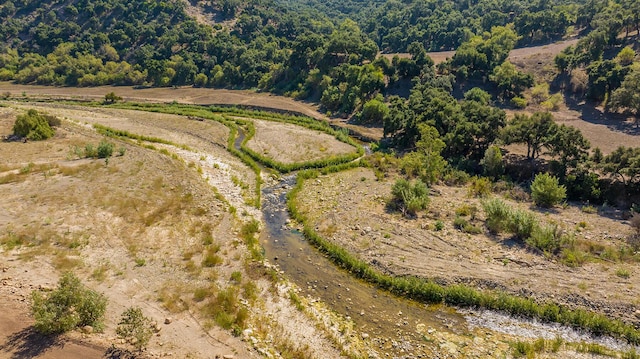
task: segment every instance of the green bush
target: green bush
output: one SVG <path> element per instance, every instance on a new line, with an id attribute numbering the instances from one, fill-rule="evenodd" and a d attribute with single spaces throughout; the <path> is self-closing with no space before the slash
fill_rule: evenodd
<path id="1" fill-rule="evenodd" d="M 526 239 L 527 245 L 538 249 L 548 254 L 554 254 L 558 252 L 561 246 L 562 235 L 557 225 L 548 225 L 544 226 L 535 226 L 530 237 Z"/>
<path id="2" fill-rule="evenodd" d="M 144 315 L 140 307 L 130 307 L 122 313 L 120 321 L 116 329 L 116 334 L 120 337 L 126 340 L 136 348 L 136 349 L 141 350 L 146 347 L 150 339 L 153 334 L 153 330 L 151 320 Z"/>
<path id="3" fill-rule="evenodd" d="M 471 181 L 471 184 L 469 188 L 469 196 L 476 197 L 485 197 L 491 194 L 492 188 L 492 183 L 488 178 L 484 177 L 476 177 L 474 176 Z"/>
<path id="4" fill-rule="evenodd" d="M 483 202 L 483 206 L 485 211 L 486 217 L 486 223 L 487 227 L 492 233 L 496 234 L 506 230 L 507 229 L 511 211 L 510 207 L 503 201 L 497 198 L 493 198 Z"/>
<path id="5" fill-rule="evenodd" d="M 508 228 L 510 232 L 514 234 L 517 238 L 521 240 L 525 240 L 530 237 L 534 229 L 537 225 L 537 221 L 535 217 L 531 212 L 524 210 L 515 210 L 510 212 L 508 223 Z"/>
<path id="6" fill-rule="evenodd" d="M 102 329 L 102 321 L 106 308 L 107 300 L 103 295 L 85 287 L 76 276 L 67 272 L 60 280 L 56 289 L 48 293 L 37 291 L 32 292 L 32 313 L 35 319 L 35 329 L 44 334 L 60 334 L 74 329 L 78 327 L 91 326 L 98 331 Z"/>
<path id="7" fill-rule="evenodd" d="M 96 154 L 98 158 L 108 158 L 112 156 L 114 148 L 113 144 L 103 140 L 99 144 L 97 148 Z"/>
<path id="8" fill-rule="evenodd" d="M 502 154 L 500 148 L 496 146 L 490 146 L 485 152 L 482 162 L 484 174 L 491 177 L 496 178 L 500 177 L 504 172 L 504 167 Z"/>
<path id="9" fill-rule="evenodd" d="M 44 116 L 31 108 L 26 114 L 18 115 L 13 127 L 13 131 L 15 135 L 32 140 L 44 140 L 54 136 L 55 132 L 49 123 L 48 116 Z M 52 120 L 52 122 L 56 122 Z"/>
<path id="10" fill-rule="evenodd" d="M 526 99 L 521 97 L 515 97 L 511 99 L 511 105 L 517 108 L 521 108 L 519 109 L 526 108 L 528 104 L 528 103 Z"/>
<path id="11" fill-rule="evenodd" d="M 404 179 L 398 179 L 392 188 L 392 199 L 390 204 L 401 210 L 406 215 L 415 215 L 417 211 L 426 209 L 429 203 L 428 188 L 421 180 L 417 180 L 413 183 Z"/>
<path id="12" fill-rule="evenodd" d="M 532 197 L 535 204 L 541 207 L 551 207 L 563 201 L 566 197 L 566 188 L 559 184 L 558 178 L 552 176 L 547 173 L 539 173 L 535 178 L 531 186 Z"/>

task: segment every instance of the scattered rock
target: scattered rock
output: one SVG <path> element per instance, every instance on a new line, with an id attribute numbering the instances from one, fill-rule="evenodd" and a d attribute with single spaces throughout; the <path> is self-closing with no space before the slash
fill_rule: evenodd
<path id="1" fill-rule="evenodd" d="M 168 324 L 167 325 L 172 323 L 172 318 L 168 317 L 166 319 L 165 317 L 164 324 Z"/>
<path id="2" fill-rule="evenodd" d="M 369 334 L 365 333 L 362 333 L 361 335 L 362 339 L 367 339 L 369 338 Z"/>
<path id="3" fill-rule="evenodd" d="M 92 334 L 94 330 L 93 326 L 87 325 L 83 327 L 82 328 L 82 332 L 86 334 Z"/>
<path id="4" fill-rule="evenodd" d="M 223 354 L 223 359 L 234 359 L 234 355 L 228 354 L 224 355 Z"/>

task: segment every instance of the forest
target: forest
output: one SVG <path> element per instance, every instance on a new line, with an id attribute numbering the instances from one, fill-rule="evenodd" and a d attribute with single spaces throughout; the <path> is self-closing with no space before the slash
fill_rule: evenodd
<path id="1" fill-rule="evenodd" d="M 505 169 L 514 180 L 526 180 L 532 171 L 549 170 L 571 189 L 568 198 L 602 202 L 615 182 L 626 187 L 625 193 L 638 193 L 640 178 L 640 154 L 637 149 L 623 147 L 606 156 L 589 145 L 580 132 L 570 127 L 554 125 L 552 114 L 544 112 L 518 116 L 508 122 L 504 109 L 520 109 L 535 101 L 548 110 L 558 105 L 561 90 L 573 97 L 603 104 L 607 110 L 639 116 L 640 71 L 636 54 L 640 27 L 640 2 L 632 0 L 564 0 L 560 1 L 484 0 L 329 1 L 303 0 L 228 0 L 187 3 L 182 1 L 64 0 L 45 1 L 7 0 L 0 1 L 0 33 L 6 40 L 0 47 L 0 80 L 26 84 L 69 86 L 121 85 L 146 87 L 187 86 L 241 89 L 255 89 L 319 103 L 327 115 L 346 118 L 357 123 L 384 127 L 384 140 L 379 149 L 394 153 L 409 153 L 402 164 L 406 173 L 422 176 L 428 183 L 434 172 L 463 170 L 471 174 L 486 173 L 487 154 L 496 154 L 492 144 L 526 143 L 527 156 L 518 167 Z M 506 60 L 511 49 L 558 41 L 570 35 L 581 39 L 554 58 L 556 75 L 550 83 L 537 78 Z M 205 24 L 188 15 L 188 8 L 196 6 L 214 15 L 211 24 Z M 426 51 L 457 50 L 453 57 L 436 66 Z M 382 57 L 379 53 L 403 52 L 410 56 Z M 427 157 L 437 163 L 431 169 Z"/>

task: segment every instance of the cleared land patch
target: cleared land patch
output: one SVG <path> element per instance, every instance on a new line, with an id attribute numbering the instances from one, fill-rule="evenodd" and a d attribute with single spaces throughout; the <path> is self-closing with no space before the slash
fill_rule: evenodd
<path id="1" fill-rule="evenodd" d="M 321 131 L 307 129 L 296 125 L 262 120 L 252 119 L 257 133 L 250 139 L 247 144 L 250 149 L 281 163 L 292 163 L 312 161 L 355 152 L 356 149 L 352 146 L 343 142 L 339 141 L 334 137 Z"/>

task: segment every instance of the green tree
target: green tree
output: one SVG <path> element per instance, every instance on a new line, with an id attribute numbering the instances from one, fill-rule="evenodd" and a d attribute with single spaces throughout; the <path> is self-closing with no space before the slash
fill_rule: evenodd
<path id="1" fill-rule="evenodd" d="M 77 277 L 71 273 L 66 273 L 61 278 L 56 289 L 48 293 L 37 291 L 32 291 L 32 304 L 31 308 L 35 321 L 34 327 L 40 332 L 46 334 L 60 334 L 74 329 L 78 327 L 91 326 L 96 330 L 102 330 L 102 321 L 106 308 L 107 300 L 103 295 L 85 287 Z"/>
<path id="2" fill-rule="evenodd" d="M 116 329 L 116 334 L 120 337 L 126 340 L 133 345 L 136 349 L 141 350 L 146 347 L 153 333 L 152 323 L 151 320 L 144 315 L 141 308 L 137 307 L 130 307 L 123 312 L 120 320 Z"/>
<path id="3" fill-rule="evenodd" d="M 53 137 L 56 131 L 50 126 L 46 116 L 39 113 L 35 109 L 30 109 L 26 114 L 18 115 L 13 127 L 13 131 L 15 135 L 32 140 L 44 140 Z"/>
<path id="4" fill-rule="evenodd" d="M 634 50 L 630 46 L 626 46 L 619 52 L 615 59 L 619 64 L 623 66 L 627 66 L 632 64 L 635 58 L 636 54 Z"/>
<path id="5" fill-rule="evenodd" d="M 369 101 L 364 105 L 359 118 L 360 123 L 374 123 L 378 124 L 382 123 L 384 119 L 389 113 L 389 108 L 381 100 L 376 98 Z"/>
<path id="6" fill-rule="evenodd" d="M 513 120 L 504 129 L 502 136 L 503 141 L 507 144 L 518 143 L 522 143 L 527 145 L 527 158 L 532 159 L 536 159 L 541 153 L 542 148 L 547 144 L 550 138 L 557 131 L 557 126 L 553 120 L 553 116 L 547 112 L 537 112 L 530 116 L 523 114 L 516 114 Z"/>
<path id="7" fill-rule="evenodd" d="M 509 99 L 521 95 L 522 91 L 534 85 L 534 81 L 533 76 L 529 73 L 522 72 L 516 69 L 515 65 L 508 61 L 506 61 L 494 68 L 489 78 L 497 87 L 501 92 L 503 97 Z"/>
<path id="8" fill-rule="evenodd" d="M 425 124 L 420 124 L 420 139 L 416 144 L 416 151 L 405 155 L 401 161 L 400 166 L 404 172 L 410 176 L 415 176 L 420 178 L 424 183 L 429 184 L 435 183 L 442 173 L 445 167 L 446 163 L 441 154 L 446 144 L 441 140 L 437 130 L 432 126 Z"/>
<path id="9" fill-rule="evenodd" d="M 531 194 L 534 202 L 537 206 L 544 207 L 551 207 L 563 201 L 566 197 L 566 188 L 559 184 L 558 178 L 546 173 L 539 173 L 534 179 L 531 185 Z"/>
<path id="10" fill-rule="evenodd" d="M 607 156 L 605 156 L 601 164 L 602 171 L 616 177 L 624 184 L 628 185 L 640 179 L 640 148 L 634 148 L 621 146 Z"/>
<path id="11" fill-rule="evenodd" d="M 587 160 L 589 155 L 590 143 L 582 134 L 580 130 L 573 127 L 562 124 L 556 128 L 555 132 L 551 133 L 545 146 L 549 149 L 549 154 L 555 157 L 561 168 L 561 174 L 564 175 L 568 169 L 574 169 Z"/>
<path id="12" fill-rule="evenodd" d="M 612 107 L 616 110 L 621 109 L 627 110 L 634 114 L 636 118 L 636 127 L 640 126 L 640 66 L 635 66 L 633 70 L 626 76 L 619 88 L 612 93 L 611 102 Z"/>

